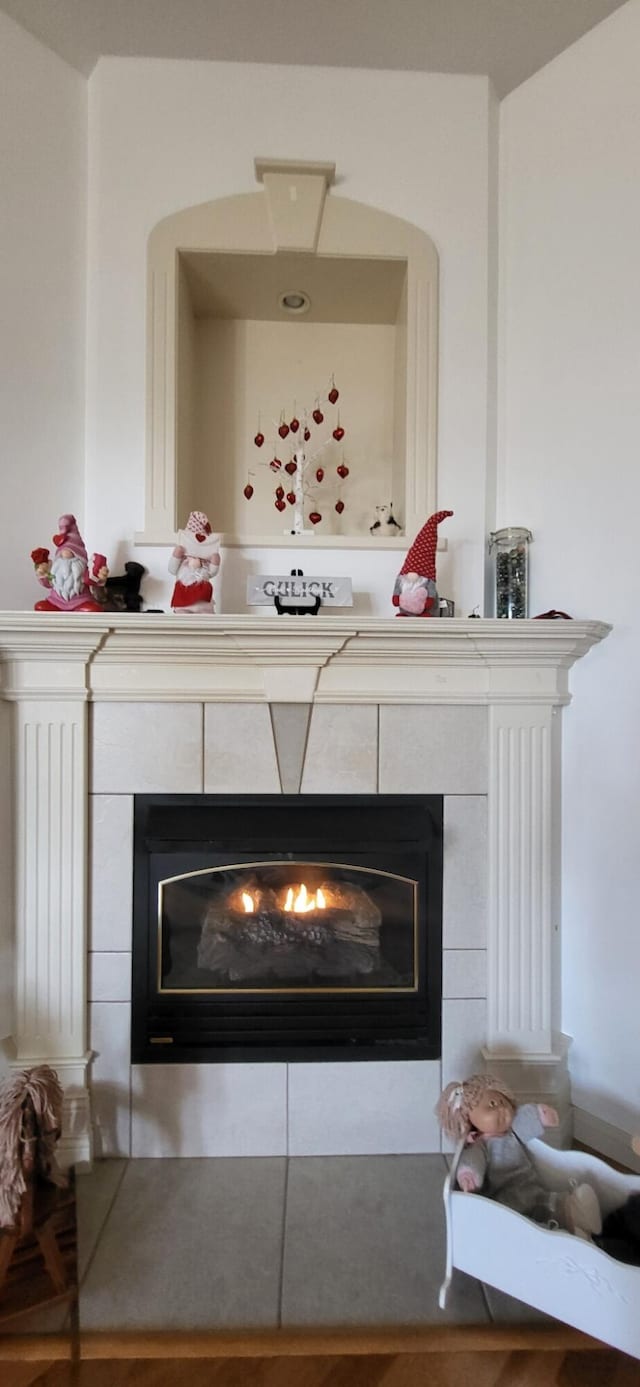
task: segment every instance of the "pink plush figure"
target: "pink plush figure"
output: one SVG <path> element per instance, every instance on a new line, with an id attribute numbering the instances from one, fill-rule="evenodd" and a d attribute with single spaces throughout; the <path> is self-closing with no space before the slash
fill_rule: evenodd
<path id="1" fill-rule="evenodd" d="M 399 576 L 397 583 L 397 593 L 399 614 L 422 616 L 427 614 L 433 606 L 436 595 L 435 586 L 430 580 L 420 577 L 415 571 Z"/>
<path id="2" fill-rule="evenodd" d="M 212 528 L 206 515 L 198 510 L 190 513 L 185 529 L 178 532 L 178 543 L 174 548 L 168 564 L 169 570 L 176 578 L 171 603 L 172 611 L 179 613 L 213 614 L 214 606 L 212 580 L 220 568 L 219 536 L 212 533 Z"/>
<path id="3" fill-rule="evenodd" d="M 71 514 L 65 514 L 59 518 L 58 531 L 52 541 L 56 555 L 51 560 L 49 550 L 41 548 L 33 550 L 31 556 L 38 582 L 47 589 L 48 597 L 35 604 L 34 611 L 61 611 L 102 612 L 105 606 L 96 599 L 95 590 L 103 587 L 108 576 L 105 555 L 94 555 L 91 574 L 86 548 L 80 535 L 75 517 Z"/>

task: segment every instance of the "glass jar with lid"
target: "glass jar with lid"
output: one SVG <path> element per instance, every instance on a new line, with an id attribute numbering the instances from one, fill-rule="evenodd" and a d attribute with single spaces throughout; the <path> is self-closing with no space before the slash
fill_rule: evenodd
<path id="1" fill-rule="evenodd" d="M 528 614 L 528 570 L 529 546 L 533 538 L 531 531 L 523 527 L 506 527 L 490 533 L 489 550 L 494 559 L 495 589 L 495 615 L 499 618 L 526 618 Z"/>

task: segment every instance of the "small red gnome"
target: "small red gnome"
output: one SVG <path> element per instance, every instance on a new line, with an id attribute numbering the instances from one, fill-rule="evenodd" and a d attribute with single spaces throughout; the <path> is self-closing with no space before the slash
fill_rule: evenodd
<path id="1" fill-rule="evenodd" d="M 90 571 L 87 552 L 74 516 L 66 513 L 58 521 L 58 532 L 52 540 L 56 555 L 51 559 L 49 550 L 44 548 L 34 549 L 31 554 L 37 579 L 47 590 L 48 596 L 35 604 L 35 611 L 104 612 L 104 602 L 96 600 L 109 575 L 105 555 L 94 554 Z"/>
<path id="2" fill-rule="evenodd" d="M 194 510 L 189 516 L 186 527 L 178 533 L 178 543 L 173 550 L 168 567 L 176 579 L 170 605 L 175 613 L 212 614 L 214 609 L 212 578 L 217 574 L 220 566 L 219 542 L 221 537 L 213 533 L 211 525 L 205 513 Z"/>
<path id="3" fill-rule="evenodd" d="M 454 513 L 449 510 L 443 510 L 433 514 L 424 525 L 410 547 L 402 568 L 395 582 L 392 603 L 398 608 L 397 615 L 426 617 L 438 615 L 438 596 L 436 586 L 436 554 L 438 525 Z"/>

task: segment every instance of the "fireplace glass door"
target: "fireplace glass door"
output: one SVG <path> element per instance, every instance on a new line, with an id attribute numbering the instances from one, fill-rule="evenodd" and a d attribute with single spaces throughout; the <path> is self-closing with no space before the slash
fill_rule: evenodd
<path id="1" fill-rule="evenodd" d="M 201 869 L 159 882 L 159 994 L 166 995 L 184 992 L 213 993 L 315 992 L 417 990 L 417 882 L 388 872 L 347 864 L 292 860 L 284 863 L 267 861 Z"/>

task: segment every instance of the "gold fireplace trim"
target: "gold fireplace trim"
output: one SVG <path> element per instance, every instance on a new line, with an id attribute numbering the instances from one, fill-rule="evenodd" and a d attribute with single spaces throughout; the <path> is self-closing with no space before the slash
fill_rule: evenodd
<path id="1" fill-rule="evenodd" d="M 210 867 L 179 874 L 163 879 L 158 884 L 157 903 L 157 991 L 159 995 L 205 995 L 218 996 L 269 995 L 275 993 L 293 995 L 313 995 L 326 996 L 350 993 L 357 996 L 377 994 L 392 997 L 417 993 L 419 972 L 417 902 L 418 882 L 401 874 L 368 867 L 360 867 L 345 863 L 325 862 L 305 862 L 297 859 L 291 863 L 271 859 L 237 863 L 226 863 L 218 867 Z M 265 867 L 288 866 L 334 868 L 384 877 L 409 885 L 412 889 L 413 909 L 413 985 L 404 987 L 337 987 L 315 988 L 310 987 L 234 988 L 167 988 L 162 985 L 162 920 L 164 887 L 176 882 L 187 880 L 193 877 L 237 870 Z"/>

